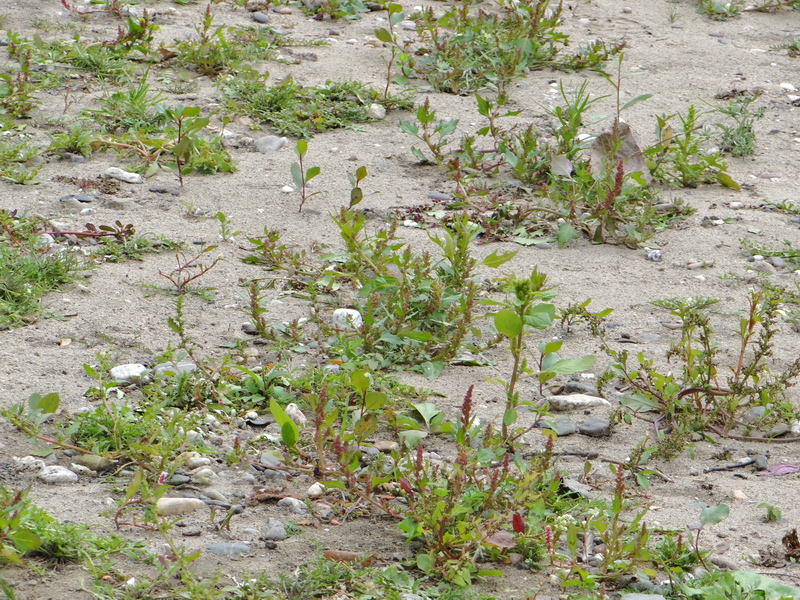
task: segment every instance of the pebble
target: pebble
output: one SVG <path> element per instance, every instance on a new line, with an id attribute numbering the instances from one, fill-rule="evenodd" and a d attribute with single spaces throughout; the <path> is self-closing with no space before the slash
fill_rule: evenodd
<path id="1" fill-rule="evenodd" d="M 186 467 L 190 469 L 195 469 L 199 467 L 211 465 L 212 461 L 210 458 L 201 456 L 196 456 L 188 459 L 186 463 Z"/>
<path id="2" fill-rule="evenodd" d="M 277 519 L 273 518 L 268 518 L 262 527 L 261 532 L 261 539 L 273 541 L 284 541 L 288 536 L 284 523 Z"/>
<path id="3" fill-rule="evenodd" d="M 549 242 L 540 242 L 535 244 L 534 243 L 534 247 L 541 250 L 546 250 L 551 249 L 553 248 L 553 244 Z"/>
<path id="4" fill-rule="evenodd" d="M 207 505 L 202 500 L 195 498 L 160 498 L 156 503 L 156 513 L 160 516 L 173 516 L 191 513 Z"/>
<path id="5" fill-rule="evenodd" d="M 47 484 L 69 483 L 77 482 L 79 478 L 77 474 L 65 467 L 59 465 L 45 466 L 36 477 Z"/>
<path id="6" fill-rule="evenodd" d="M 128 172 L 116 167 L 109 167 L 104 173 L 105 176 L 122 181 L 127 183 L 138 184 L 143 182 L 143 179 L 141 175 L 136 173 Z"/>
<path id="7" fill-rule="evenodd" d="M 575 434 L 577 431 L 577 423 L 568 417 L 563 416 L 550 423 L 542 423 L 543 427 L 553 430 L 559 437 L 563 437 Z"/>
<path id="8" fill-rule="evenodd" d="M 404 20 L 399 23 L 399 27 L 402 29 L 410 31 L 416 31 L 417 27 L 416 23 L 413 21 L 408 20 Z"/>
<path id="9" fill-rule="evenodd" d="M 244 323 L 241 325 L 241 329 L 245 334 L 252 335 L 257 335 L 258 331 L 256 327 L 251 323 Z"/>
<path id="10" fill-rule="evenodd" d="M 659 250 L 649 250 L 646 257 L 648 261 L 649 260 L 655 262 L 661 262 L 663 258 L 662 252 Z"/>
<path id="11" fill-rule="evenodd" d="M 303 426 L 307 424 L 307 418 L 297 405 L 295 403 L 291 403 L 286 406 L 284 410 L 287 415 L 298 425 Z"/>
<path id="12" fill-rule="evenodd" d="M 58 201 L 64 203 L 70 207 L 75 206 L 83 207 L 82 206 L 83 203 L 88 203 L 92 202 L 92 198 L 85 194 L 72 194 L 60 197 Z"/>
<path id="13" fill-rule="evenodd" d="M 766 470 L 768 466 L 768 458 L 764 455 L 758 455 L 754 457 L 754 466 L 756 470 L 761 471 Z"/>
<path id="14" fill-rule="evenodd" d="M 270 18 L 267 14 L 260 12 L 253 12 L 251 15 L 252 19 L 258 23 L 265 24 L 270 22 Z"/>
<path id="15" fill-rule="evenodd" d="M 153 370 L 156 376 L 174 376 L 187 372 L 193 372 L 198 370 L 197 365 L 191 361 L 179 361 L 175 362 L 161 363 L 155 366 Z"/>
<path id="16" fill-rule="evenodd" d="M 294 192 L 294 188 L 293 187 L 289 185 L 286 185 L 282 187 L 281 190 L 283 193 L 290 193 Z"/>
<path id="17" fill-rule="evenodd" d="M 633 13 L 633 9 L 630 7 L 624 7 L 623 6 L 622 11 L 624 14 L 631 14 Z"/>
<path id="18" fill-rule="evenodd" d="M 323 484 L 316 482 L 309 487 L 307 491 L 307 495 L 312 498 L 319 498 L 324 496 L 326 487 Z"/>
<path id="19" fill-rule="evenodd" d="M 775 274 L 777 271 L 773 265 L 768 262 L 764 261 L 758 261 L 752 266 L 752 270 L 757 272 L 769 274 Z"/>
<path id="20" fill-rule="evenodd" d="M 287 6 L 281 6 L 271 9 L 274 13 L 287 15 L 285 14 L 292 14 L 292 9 Z"/>
<path id="21" fill-rule="evenodd" d="M 698 476 L 700 473 L 698 469 L 694 468 L 690 468 L 688 472 L 690 476 Z"/>
<path id="22" fill-rule="evenodd" d="M 118 365 L 110 369 L 109 374 L 112 379 L 122 385 L 125 385 L 139 382 L 142 377 L 148 370 L 146 366 L 136 363 Z"/>
<path id="23" fill-rule="evenodd" d="M 793 84 L 786 82 L 784 82 L 780 84 L 780 88 L 785 91 L 789 92 L 793 92 L 797 91 L 797 89 Z"/>
<path id="24" fill-rule="evenodd" d="M 283 508 L 292 513 L 299 514 L 308 514 L 308 508 L 304 502 L 296 498 L 287 497 L 282 499 L 278 501 L 277 506 Z"/>
<path id="25" fill-rule="evenodd" d="M 786 267 L 786 264 L 784 260 L 780 257 L 771 257 L 767 260 L 777 269 L 782 269 Z"/>
<path id="26" fill-rule="evenodd" d="M 114 461 L 105 457 L 92 454 L 81 454 L 75 461 L 77 464 L 88 468 L 98 473 L 106 471 L 114 466 Z"/>
<path id="27" fill-rule="evenodd" d="M 322 518 L 330 518 L 333 514 L 333 509 L 331 505 L 324 502 L 315 502 L 314 507 L 316 514 Z"/>
<path id="28" fill-rule="evenodd" d="M 591 20 L 587 18 L 582 18 L 577 22 L 582 25 L 589 25 L 591 22 Z"/>
<path id="29" fill-rule="evenodd" d="M 591 417 L 579 425 L 578 430 L 580 434 L 591 437 L 608 437 L 611 433 L 611 423 L 609 419 L 598 417 Z"/>
<path id="30" fill-rule="evenodd" d="M 364 46 L 376 48 L 384 47 L 384 43 L 379 40 L 376 38 L 370 37 L 369 39 L 368 37 L 364 43 Z"/>
<path id="31" fill-rule="evenodd" d="M 215 482 L 219 479 L 215 472 L 210 468 L 206 467 L 202 468 L 191 474 L 191 478 L 192 482 L 198 485 L 210 485 Z"/>
<path id="32" fill-rule="evenodd" d="M 562 486 L 570 491 L 587 499 L 594 499 L 594 490 L 591 486 L 582 483 L 576 480 L 567 478 L 562 480 Z"/>
<path id="33" fill-rule="evenodd" d="M 742 490 L 733 490 L 732 494 L 732 498 L 736 500 L 745 501 L 747 500 L 747 497 Z"/>
<path id="34" fill-rule="evenodd" d="M 284 466 L 280 458 L 273 454 L 268 452 L 262 452 L 259 458 L 258 462 L 267 467 L 273 467 Z"/>
<path id="35" fill-rule="evenodd" d="M 738 210 L 743 208 L 744 204 L 741 202 L 730 202 L 729 207 L 734 210 Z"/>
<path id="36" fill-rule="evenodd" d="M 386 453 L 390 453 L 399 449 L 399 445 L 397 442 L 389 440 L 383 440 L 373 443 L 374 448 L 380 452 Z"/>
<path id="37" fill-rule="evenodd" d="M 239 543 L 219 543 L 206 546 L 206 550 L 214 554 L 227 556 L 239 554 L 246 554 L 250 552 L 250 548 L 247 544 Z"/>
<path id="38" fill-rule="evenodd" d="M 572 394 L 570 395 L 555 395 L 547 397 L 546 400 L 548 401 L 550 410 L 557 411 L 564 411 L 584 409 L 588 407 L 603 406 L 611 406 L 610 402 L 602 398 L 585 394 Z"/>
<path id="39" fill-rule="evenodd" d="M 340 308 L 334 311 L 332 319 L 334 327 L 339 330 L 344 330 L 359 329 L 363 324 L 363 317 L 357 310 Z"/>
<path id="40" fill-rule="evenodd" d="M 368 107 L 367 115 L 370 119 L 381 120 L 385 118 L 387 112 L 385 107 L 380 104 L 374 103 Z"/>
<path id="41" fill-rule="evenodd" d="M 245 473 L 240 477 L 234 480 L 230 483 L 233 485 L 255 485 L 257 482 L 257 480 L 253 474 L 249 473 Z"/>
<path id="42" fill-rule="evenodd" d="M 620 596 L 620 600 L 666 600 L 662 594 L 636 593 L 628 593 Z"/>
<path id="43" fill-rule="evenodd" d="M 287 138 L 271 135 L 267 135 L 254 140 L 255 147 L 263 154 L 267 154 L 275 152 L 281 149 L 287 142 Z"/>

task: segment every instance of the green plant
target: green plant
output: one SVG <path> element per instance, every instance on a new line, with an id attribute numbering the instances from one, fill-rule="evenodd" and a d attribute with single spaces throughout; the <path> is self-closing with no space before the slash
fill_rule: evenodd
<path id="1" fill-rule="evenodd" d="M 41 538 L 31 530 L 32 511 L 33 505 L 28 497 L 29 489 L 14 491 L 0 485 L 0 564 L 8 562 L 22 564 L 22 555 L 39 547 L 42 542 Z"/>
<path id="2" fill-rule="evenodd" d="M 159 269 L 159 274 L 170 282 L 174 287 L 173 291 L 179 296 L 196 290 L 190 285 L 198 279 L 206 274 L 217 265 L 222 258 L 218 256 L 212 263 L 206 264 L 199 262 L 206 254 L 215 250 L 218 246 L 206 246 L 198 253 L 194 257 L 189 257 L 179 248 L 175 248 L 177 267 L 172 271 L 166 274 Z M 212 288 L 204 288 L 206 292 L 214 289 Z"/>
<path id="3" fill-rule="evenodd" d="M 621 403 L 639 417 L 647 411 L 655 412 L 657 416 L 652 420 L 657 438 L 668 456 L 684 447 L 686 433 L 712 431 L 722 436 L 742 437 L 731 433 L 744 411 L 754 406 L 772 406 L 776 418 L 790 410 L 784 401 L 786 390 L 800 374 L 800 359 L 790 363 L 782 373 L 772 376 L 767 360 L 771 355 L 780 315 L 781 290 L 751 291 L 747 312 L 740 320 L 736 334 L 739 340 L 739 350 L 732 365 L 719 365 L 719 350 L 707 309 L 718 301 L 704 298 L 671 299 L 654 303 L 669 310 L 682 321 L 681 339 L 670 347 L 667 358 L 680 360 L 681 372 L 664 375 L 655 369 L 652 360 L 647 360 L 641 352 L 637 356 L 638 368 L 628 368 L 628 352 L 619 352 L 604 346 L 614 361 L 609 373 L 620 377 L 633 387 Z M 719 380 L 724 372 L 729 373 L 724 383 Z M 674 429 L 668 436 L 663 433 L 664 428 Z M 665 442 L 674 442 L 676 446 L 669 446 Z"/>
<path id="4" fill-rule="evenodd" d="M 735 157 L 751 156 L 754 152 L 755 137 L 754 126 L 756 120 L 764 117 L 765 107 L 753 111 L 750 106 L 758 97 L 745 97 L 734 99 L 728 104 L 717 109 L 720 114 L 730 117 L 736 124 L 732 126 L 720 123 L 716 124 L 721 130 L 721 140 L 720 147 L 721 151 L 729 153 Z"/>
<path id="5" fill-rule="evenodd" d="M 586 356 L 580 359 L 561 359 L 557 353 L 561 349 L 562 341 L 544 342 L 539 345 L 540 355 L 533 366 L 529 365 L 525 340 L 527 329 L 542 330 L 548 328 L 555 319 L 555 306 L 547 302 L 556 295 L 551 289 L 546 287 L 547 277 L 535 268 L 529 277 L 507 276 L 501 280 L 500 285 L 509 296 L 505 302 L 487 301 L 482 303 L 505 307 L 492 315 L 497 333 L 508 338 L 510 352 L 514 362 L 509 381 L 498 381 L 506 391 L 506 405 L 502 425 L 502 439 L 510 441 L 517 437 L 510 435 L 510 427 L 517 421 L 520 402 L 517 384 L 525 378 L 536 376 L 541 394 L 546 383 L 559 374 L 573 374 L 590 368 L 595 362 L 596 356 Z"/>
<path id="6" fill-rule="evenodd" d="M 186 41 L 178 43 L 176 47 L 179 63 L 191 67 L 201 74 L 214 78 L 235 68 L 241 58 L 241 54 L 236 43 L 228 39 L 225 34 L 227 29 L 225 26 L 213 27 L 212 3 L 209 2 L 203 15 L 203 20 L 201 25 L 194 27 L 199 39 Z"/>
<path id="7" fill-rule="evenodd" d="M 209 117 L 200 117 L 200 107 L 186 107 L 179 105 L 174 108 L 167 109 L 165 113 L 166 119 L 176 127 L 177 133 L 174 144 L 169 149 L 175 160 L 177 173 L 180 186 L 183 187 L 183 175 L 191 173 L 196 168 L 195 159 L 199 154 L 203 144 L 198 134 L 209 124 Z"/>
<path id="8" fill-rule="evenodd" d="M 118 129 L 124 132 L 135 132 L 142 131 L 148 133 L 159 131 L 167 122 L 168 117 L 162 104 L 165 98 L 158 94 L 150 95 L 150 86 L 145 75 L 139 83 L 124 90 L 116 90 L 100 99 L 101 109 L 85 109 L 82 114 L 94 120 L 108 132 L 113 132 Z"/>
<path id="9" fill-rule="evenodd" d="M 221 211 L 217 213 L 215 218 L 220 222 L 220 238 L 224 241 L 234 241 L 232 240 L 241 233 L 238 231 L 233 231 L 231 227 L 231 220 Z"/>
<path id="10" fill-rule="evenodd" d="M 296 188 L 300 191 L 301 199 L 298 212 L 302 212 L 303 207 L 308 198 L 313 197 L 321 192 L 308 193 L 308 183 L 314 178 L 320 174 L 320 167 L 316 166 L 305 169 L 303 164 L 304 158 L 307 152 L 308 146 L 306 140 L 300 139 L 297 143 L 294 152 L 298 158 L 298 162 L 292 164 L 291 169 L 292 178 Z"/>
<path id="11" fill-rule="evenodd" d="M 78 123 L 73 123 L 66 130 L 51 136 L 51 143 L 48 150 L 59 154 L 68 153 L 79 154 L 83 156 L 90 156 L 92 153 L 92 144 L 96 136 L 95 132 Z"/>
<path id="12" fill-rule="evenodd" d="M 782 511 L 778 508 L 768 503 L 759 503 L 758 508 L 765 509 L 766 513 L 764 517 L 764 521 L 770 523 L 776 523 L 782 521 Z"/>
<path id="13" fill-rule="evenodd" d="M 711 20 L 726 20 L 736 16 L 742 11 L 742 4 L 741 0 L 734 0 L 724 3 L 713 0 L 699 0 L 699 4 L 698 13 L 707 15 Z"/>
<path id="14" fill-rule="evenodd" d="M 31 80 L 31 50 L 26 50 L 18 53 L 19 67 L 14 74 L 0 73 L 0 114 L 7 114 L 16 118 L 27 116 L 39 102 L 34 97 L 35 86 Z"/>
<path id="15" fill-rule="evenodd" d="M 383 97 L 385 101 L 389 101 L 389 91 L 391 84 L 405 86 L 409 83 L 408 71 L 405 67 L 411 59 L 405 50 L 400 44 L 394 27 L 405 19 L 401 4 L 390 3 L 385 7 L 389 14 L 388 23 L 388 29 L 382 28 L 375 30 L 375 35 L 378 40 L 389 45 L 391 56 L 386 62 L 387 66 L 386 83 L 384 90 Z M 394 67 L 397 62 L 401 67 L 401 73 L 397 75 L 393 75 Z"/>

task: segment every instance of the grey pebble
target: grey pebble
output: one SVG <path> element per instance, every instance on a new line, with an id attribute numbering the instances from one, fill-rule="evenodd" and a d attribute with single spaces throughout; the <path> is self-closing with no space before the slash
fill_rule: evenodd
<path id="1" fill-rule="evenodd" d="M 288 479 L 285 473 L 271 469 L 265 469 L 263 472 L 264 479 L 269 480 L 286 480 Z"/>
<path id="2" fill-rule="evenodd" d="M 299 514 L 308 514 L 308 509 L 306 505 L 303 501 L 296 498 L 287 497 L 282 499 L 278 501 L 277 506 L 286 510 L 292 513 Z"/>
<path id="3" fill-rule="evenodd" d="M 251 14 L 252 19 L 258 23 L 265 24 L 270 22 L 270 18 L 267 14 L 260 12 L 255 12 Z"/>
<path id="4" fill-rule="evenodd" d="M 258 332 L 256 327 L 251 323 L 243 323 L 241 326 L 242 331 L 246 334 L 251 335 L 257 335 Z"/>
<path id="5" fill-rule="evenodd" d="M 432 192 L 427 195 L 429 199 L 441 201 L 448 201 L 452 200 L 452 195 L 443 193 L 436 192 Z"/>
<path id="6" fill-rule="evenodd" d="M 786 267 L 786 262 L 780 257 L 772 257 L 768 259 L 771 264 L 777 269 L 782 269 Z"/>
<path id="7" fill-rule="evenodd" d="M 240 477 L 232 481 L 232 485 L 255 485 L 257 482 L 257 480 L 253 474 L 249 473 L 245 473 Z"/>
<path id="8" fill-rule="evenodd" d="M 179 188 L 174 188 L 161 185 L 156 185 L 149 188 L 149 191 L 153 193 L 164 194 L 170 194 L 174 196 L 179 196 L 181 192 Z"/>
<path id="9" fill-rule="evenodd" d="M 227 556 L 239 554 L 246 554 L 250 552 L 250 548 L 247 544 L 237 543 L 219 543 L 206 546 L 206 550 L 214 554 Z"/>
<path id="10" fill-rule="evenodd" d="M 588 419 L 579 425 L 578 430 L 580 434 L 591 437 L 605 437 L 610 435 L 611 431 L 611 423 L 609 419 L 594 416 Z"/>
<path id="11" fill-rule="evenodd" d="M 660 594 L 642 593 L 628 593 L 620 596 L 620 600 L 666 600 L 664 596 Z"/>
<path id="12" fill-rule="evenodd" d="M 553 245 L 552 243 L 548 242 L 539 242 L 541 243 L 534 244 L 534 247 L 538 249 L 543 250 L 552 249 Z"/>
<path id="13" fill-rule="evenodd" d="M 758 261 L 753 265 L 752 270 L 757 272 L 769 274 L 773 274 L 777 272 L 774 266 L 768 262 L 764 261 Z"/>
<path id="14" fill-rule="evenodd" d="M 254 140 L 254 144 L 258 151 L 264 154 L 267 154 L 275 152 L 279 150 L 287 143 L 287 139 L 284 137 L 280 137 L 271 135 L 267 135 Z"/>
<path id="15" fill-rule="evenodd" d="M 577 429 L 577 423 L 569 417 L 563 416 L 550 423 L 540 422 L 541 428 L 550 429 L 554 431 L 559 437 L 564 437 L 576 433 Z"/>
<path id="16" fill-rule="evenodd" d="M 262 527 L 261 532 L 261 539 L 273 541 L 284 541 L 288 536 L 284 523 L 277 519 L 273 518 L 268 518 Z"/>
<path id="17" fill-rule="evenodd" d="M 767 469 L 768 465 L 768 458 L 764 455 L 758 455 L 754 457 L 754 465 L 756 470 L 761 471 Z"/>
<path id="18" fill-rule="evenodd" d="M 71 194 L 69 195 L 63 196 L 58 200 L 61 202 L 67 202 L 74 199 L 82 203 L 88 203 L 92 202 L 92 198 L 85 194 Z"/>
<path id="19" fill-rule="evenodd" d="M 260 464 L 267 467 L 272 467 L 283 466 L 280 458 L 271 453 L 267 452 L 262 452 L 259 458 Z"/>
<path id="20" fill-rule="evenodd" d="M 159 376 L 164 375 L 178 375 L 185 372 L 192 372 L 198 369 L 197 365 L 193 362 L 189 361 L 180 361 L 178 362 L 160 363 L 154 367 L 154 374 Z"/>
<path id="21" fill-rule="evenodd" d="M 690 468 L 688 473 L 689 473 L 690 476 L 696 476 L 700 474 L 700 472 L 695 468 Z"/>

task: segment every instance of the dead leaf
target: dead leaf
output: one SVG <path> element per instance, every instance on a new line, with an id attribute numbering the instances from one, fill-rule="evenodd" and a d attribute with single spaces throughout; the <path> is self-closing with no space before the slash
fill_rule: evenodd
<path id="1" fill-rule="evenodd" d="M 609 172 L 616 172 L 617 164 L 622 161 L 625 174 L 640 173 L 647 186 L 652 182 L 652 177 L 630 126 L 623 120 L 619 120 L 616 127 L 605 131 L 597 137 L 590 149 L 590 162 L 593 173 L 599 176 Z"/>
<path id="2" fill-rule="evenodd" d="M 285 487 L 279 490 L 260 489 L 249 496 L 246 501 L 247 507 L 252 507 L 262 502 L 278 501 L 288 497 L 300 499 L 287 488 Z"/>
<path id="3" fill-rule="evenodd" d="M 800 559 L 800 539 L 798 535 L 797 529 L 794 529 L 782 538 L 782 542 L 786 551 L 786 559 Z"/>
<path id="4" fill-rule="evenodd" d="M 776 465 L 766 470 L 757 473 L 756 476 L 778 476 L 797 473 L 800 472 L 800 466 L 793 465 L 789 464 L 779 464 L 781 465 Z"/>
<path id="5" fill-rule="evenodd" d="M 563 154 L 557 155 L 551 154 L 551 171 L 552 175 L 569 177 L 573 170 L 573 166 L 570 160 Z"/>
<path id="6" fill-rule="evenodd" d="M 513 548 L 517 545 L 513 535 L 506 531 L 500 531 L 484 539 L 484 543 L 488 544 L 488 545 L 500 548 Z"/>

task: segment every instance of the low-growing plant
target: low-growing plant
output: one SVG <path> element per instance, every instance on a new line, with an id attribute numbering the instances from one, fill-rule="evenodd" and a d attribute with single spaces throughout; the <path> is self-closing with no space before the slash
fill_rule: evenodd
<path id="1" fill-rule="evenodd" d="M 321 192 L 308 192 L 308 185 L 310 181 L 320 174 L 320 167 L 316 166 L 305 169 L 304 164 L 304 159 L 308 149 L 308 145 L 306 141 L 302 139 L 298 141 L 294 150 L 295 154 L 298 158 L 298 162 L 291 165 L 291 173 L 293 181 L 301 196 L 298 212 L 302 212 L 303 207 L 308 198 L 313 197 Z"/>
<path id="2" fill-rule="evenodd" d="M 79 123 L 73 123 L 64 131 L 51 135 L 51 143 L 48 150 L 59 154 L 70 153 L 77 154 L 88 157 L 92 154 L 92 143 L 96 137 L 96 133 L 90 129 Z"/>
<path id="3" fill-rule="evenodd" d="M 735 157 L 751 156 L 754 152 L 755 138 L 754 125 L 756 121 L 764 116 L 765 107 L 753 110 L 750 105 L 758 99 L 754 96 L 744 96 L 733 100 L 728 104 L 717 109 L 719 113 L 732 119 L 736 125 L 728 125 L 724 123 L 717 124 L 721 131 L 720 148 L 722 152 L 729 153 Z"/>

